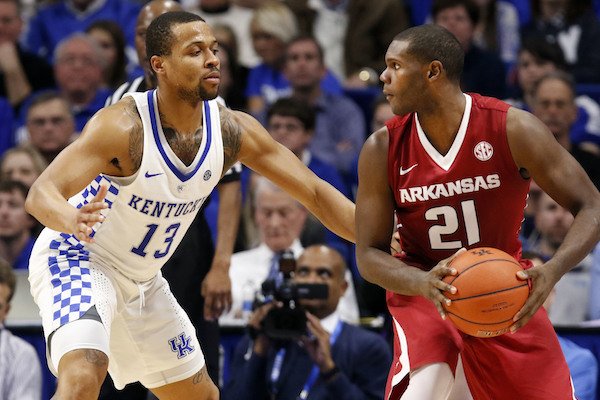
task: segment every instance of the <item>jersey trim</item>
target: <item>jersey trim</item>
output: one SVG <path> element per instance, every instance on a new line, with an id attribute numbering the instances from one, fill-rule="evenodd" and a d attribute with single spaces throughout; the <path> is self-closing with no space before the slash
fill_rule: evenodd
<path id="1" fill-rule="evenodd" d="M 468 95 L 463 93 L 466 101 L 463 116 L 455 139 L 447 154 L 445 155 L 441 155 L 428 139 L 422 128 L 417 115 L 415 112 L 415 122 L 418 134 L 418 137 L 424 149 L 434 162 L 445 171 L 448 171 L 456 158 L 464 140 L 468 126 L 472 105 L 472 98 Z"/>
<path id="2" fill-rule="evenodd" d="M 184 182 L 192 178 L 202 165 L 210 149 L 212 138 L 212 130 L 210 112 L 210 108 L 207 101 L 203 101 L 206 130 L 206 144 L 200 159 L 192 171 L 186 173 L 178 169 L 173 163 L 167 154 L 160 139 L 159 133 L 156 120 L 156 115 L 154 101 L 154 94 L 156 90 L 152 90 L 147 92 L 148 103 L 152 130 L 157 147 L 161 155 L 169 168 L 180 181 Z"/>

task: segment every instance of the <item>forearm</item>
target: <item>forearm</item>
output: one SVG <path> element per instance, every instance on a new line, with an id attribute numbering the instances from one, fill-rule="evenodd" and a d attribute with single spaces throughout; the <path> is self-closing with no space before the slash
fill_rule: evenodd
<path id="1" fill-rule="evenodd" d="M 372 247 L 362 248 L 357 246 L 357 261 L 359 270 L 364 279 L 385 289 L 399 294 L 411 296 L 420 295 L 419 288 L 419 282 L 423 280 L 421 278 L 426 272 L 406 264 L 387 253 L 379 249 Z"/>
<path id="2" fill-rule="evenodd" d="M 218 185 L 219 195 L 219 207 L 217 221 L 217 239 L 215 247 L 215 255 L 213 265 L 228 269 L 233 251 L 239 224 L 241 208 L 241 193 L 239 180 L 232 182 L 226 183 Z"/>
<path id="3" fill-rule="evenodd" d="M 309 210 L 330 230 L 347 240 L 356 243 L 354 216 L 355 216 L 355 205 L 342 194 L 324 181 L 319 180 L 316 192 L 316 199 L 313 206 L 309 206 Z"/>
<path id="4" fill-rule="evenodd" d="M 21 103 L 31 92 L 32 88 L 23 70 L 19 64 L 13 68 L 4 71 L 5 75 L 4 80 L 8 99 L 11 105 L 15 106 Z"/>
<path id="5" fill-rule="evenodd" d="M 51 229 L 61 232 L 68 233 L 72 233 L 73 222 L 76 218 L 77 209 L 70 204 L 54 185 L 46 184 L 34 184 L 30 190 L 25 205 L 27 212 L 33 216 L 44 225 Z"/>

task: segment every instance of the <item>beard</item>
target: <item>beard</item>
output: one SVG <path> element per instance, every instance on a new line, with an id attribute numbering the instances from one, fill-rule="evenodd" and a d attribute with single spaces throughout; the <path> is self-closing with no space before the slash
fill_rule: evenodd
<path id="1" fill-rule="evenodd" d="M 178 88 L 178 94 L 181 99 L 186 102 L 192 106 L 196 105 L 200 102 L 204 100 L 212 100 L 216 98 L 218 93 L 218 86 L 213 89 L 208 89 L 202 86 L 202 82 L 194 89 L 182 88 Z"/>

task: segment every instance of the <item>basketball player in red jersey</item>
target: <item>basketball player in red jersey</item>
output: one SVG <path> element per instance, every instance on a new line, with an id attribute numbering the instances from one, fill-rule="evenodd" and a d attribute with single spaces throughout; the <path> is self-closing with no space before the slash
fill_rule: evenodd
<path id="1" fill-rule="evenodd" d="M 580 166 L 553 138 L 549 130 L 535 117 L 495 99 L 461 92 L 459 82 L 463 61 L 463 52 L 458 41 L 442 27 L 427 25 L 409 29 L 399 34 L 390 45 L 385 57 L 386 68 L 381 75 L 385 94 L 396 116 L 367 140 L 360 155 L 356 217 L 358 265 L 364 278 L 387 289 L 387 303 L 392 316 L 395 335 L 395 357 L 388 379 L 385 399 L 434 400 L 450 398 L 459 354 L 474 399 L 512 400 L 574 399 L 568 368 L 552 327 L 541 305 L 557 281 L 589 252 L 600 238 L 600 195 Z M 532 289 L 529 299 L 516 316 L 510 333 L 491 338 L 475 338 L 460 333 L 444 316 L 442 302 L 450 303 L 443 292 L 455 292 L 455 288 L 443 282 L 442 277 L 457 273 L 446 264 L 461 249 L 482 246 L 497 247 L 519 259 L 526 271 L 518 273 L 520 279 L 531 279 Z M 536 268 L 521 258 L 521 244 L 517 239 L 531 177 L 559 203 L 577 216 L 563 244 L 550 261 Z M 396 212 L 402 251 L 393 258 L 388 252 Z"/>

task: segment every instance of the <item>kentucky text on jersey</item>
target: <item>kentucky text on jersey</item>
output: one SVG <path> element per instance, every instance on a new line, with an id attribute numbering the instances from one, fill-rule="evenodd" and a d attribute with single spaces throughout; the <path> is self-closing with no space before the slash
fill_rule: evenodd
<path id="1" fill-rule="evenodd" d="M 499 174 L 492 174 L 485 177 L 481 176 L 476 176 L 472 178 L 465 178 L 451 182 L 435 184 L 427 186 L 421 186 L 406 188 L 400 188 L 399 190 L 402 203 L 432 200 L 438 199 L 442 197 L 450 197 L 466 193 L 476 192 L 480 190 L 489 190 L 497 188 L 501 185 Z"/>
<path id="2" fill-rule="evenodd" d="M 157 201 L 149 199 L 145 199 L 134 194 L 132 195 L 128 205 L 134 209 L 144 214 L 159 218 L 177 217 L 183 215 L 196 211 L 203 204 L 206 197 L 187 202 L 177 203 L 165 202 Z"/>

